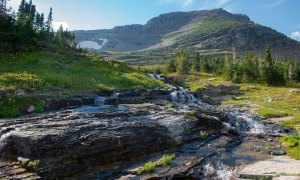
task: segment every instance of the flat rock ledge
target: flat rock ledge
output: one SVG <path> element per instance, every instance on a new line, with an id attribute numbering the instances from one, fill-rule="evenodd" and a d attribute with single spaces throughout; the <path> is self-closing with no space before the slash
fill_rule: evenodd
<path id="1" fill-rule="evenodd" d="M 298 160 L 293 159 L 287 156 L 273 156 L 273 158 L 268 160 L 260 161 L 253 164 L 250 164 L 244 167 L 240 172 L 240 178 L 245 179 L 258 179 L 267 178 L 277 180 L 300 180 L 300 161 Z"/>

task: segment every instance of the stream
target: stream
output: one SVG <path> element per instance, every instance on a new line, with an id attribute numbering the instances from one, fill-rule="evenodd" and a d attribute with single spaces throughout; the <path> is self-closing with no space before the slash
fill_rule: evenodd
<path id="1" fill-rule="evenodd" d="M 278 123 L 270 122 L 262 119 L 244 109 L 237 109 L 230 106 L 214 106 L 206 104 L 183 88 L 174 86 L 168 83 L 167 79 L 153 74 L 148 75 L 153 78 L 162 81 L 168 85 L 169 90 L 125 90 L 113 92 L 110 96 L 104 96 L 94 97 L 89 100 L 80 98 L 51 103 L 52 107 L 63 107 L 58 110 L 54 110 L 40 114 L 10 119 L 0 120 L 0 154 L 2 158 L 0 162 L 0 178 L 17 179 L 29 178 L 34 179 L 51 179 L 58 178 L 81 179 L 152 179 L 209 179 L 224 180 L 237 179 L 241 176 L 238 172 L 242 166 L 270 158 L 274 155 L 281 155 L 286 153 L 286 149 L 280 145 L 279 138 L 286 135 L 296 133 L 290 129 L 281 127 Z M 175 158 L 169 166 L 155 168 L 153 172 L 137 175 L 137 173 L 145 163 L 158 160 L 165 154 L 174 154 Z M 18 166 L 18 159 L 39 160 L 40 165 L 30 170 Z M 203 139 L 198 136 L 204 132 L 208 136 Z"/>

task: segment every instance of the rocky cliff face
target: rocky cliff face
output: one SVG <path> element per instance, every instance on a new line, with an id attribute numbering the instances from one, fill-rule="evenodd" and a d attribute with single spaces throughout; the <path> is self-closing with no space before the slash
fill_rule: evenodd
<path id="1" fill-rule="evenodd" d="M 216 9 L 214 10 L 209 10 L 186 12 L 179 12 L 164 14 L 150 20 L 144 25 L 135 25 L 121 26 L 108 30 L 79 31 L 75 31 L 78 42 L 87 41 L 95 41 L 101 45 L 104 39 L 108 40 L 100 51 L 108 51 L 119 52 L 143 50 L 143 52 L 163 52 L 172 50 L 179 48 L 193 50 L 208 50 L 231 51 L 234 45 L 238 54 L 242 54 L 247 51 L 251 51 L 259 53 L 263 53 L 267 45 L 271 46 L 275 54 L 282 57 L 287 56 L 295 59 L 299 59 L 300 55 L 299 51 L 300 47 L 300 43 L 287 37 L 284 35 L 272 29 L 262 26 L 251 21 L 248 16 L 237 14 L 232 14 L 222 9 Z"/>

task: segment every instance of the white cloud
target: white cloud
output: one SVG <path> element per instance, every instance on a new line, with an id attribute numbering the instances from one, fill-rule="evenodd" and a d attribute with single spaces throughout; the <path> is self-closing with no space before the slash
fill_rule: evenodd
<path id="1" fill-rule="evenodd" d="M 11 0 L 9 1 L 8 1 L 7 5 L 8 7 L 12 7 L 13 10 L 17 10 L 20 4 L 20 0 Z"/>
<path id="2" fill-rule="evenodd" d="M 296 32 L 292 32 L 290 37 L 296 40 L 300 41 L 300 31 L 294 31 Z"/>
<path id="3" fill-rule="evenodd" d="M 276 0 L 275 2 L 267 6 L 270 8 L 273 8 L 279 6 L 284 3 L 285 3 L 286 0 Z"/>
<path id="4" fill-rule="evenodd" d="M 62 25 L 64 29 L 69 29 L 70 28 L 69 24 L 65 21 L 60 22 L 58 21 L 53 21 L 53 25 L 52 23 L 54 31 L 58 30 L 60 26 L 61 25 Z"/>

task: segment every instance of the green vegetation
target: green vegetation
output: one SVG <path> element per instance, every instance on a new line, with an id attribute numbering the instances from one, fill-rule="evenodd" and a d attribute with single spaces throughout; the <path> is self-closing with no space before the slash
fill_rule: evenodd
<path id="1" fill-rule="evenodd" d="M 289 156 L 290 156 L 294 158 L 300 160 L 300 135 L 296 136 L 287 136 L 280 139 L 282 140 L 280 140 L 282 144 L 288 147 L 292 148 L 289 152 Z"/>
<path id="2" fill-rule="evenodd" d="M 275 118 L 284 117 L 290 115 L 289 113 L 273 109 L 265 108 L 260 108 L 262 109 L 258 109 L 257 112 L 258 113 L 260 117 L 267 118 Z"/>
<path id="3" fill-rule="evenodd" d="M 71 48 L 75 47 L 75 36 L 66 30 L 61 27 L 57 33 L 54 33 L 52 26 L 53 22 L 53 17 L 52 8 L 51 8 L 47 19 L 45 20 L 44 14 L 36 11 L 36 6 L 31 2 L 26 2 L 26 0 L 22 0 L 18 10 L 17 14 L 13 13 L 0 14 L 0 42 L 1 40 L 0 48 L 0 52 L 9 53 L 13 53 L 33 51 L 43 48 L 47 48 L 54 44 L 64 48 Z"/>
<path id="4" fill-rule="evenodd" d="M 187 53 L 183 51 L 177 53 L 176 61 L 170 59 L 166 65 L 167 73 L 174 73 L 175 68 L 174 65 L 176 66 L 177 73 L 181 75 L 185 75 L 189 74 L 192 70 L 195 72 L 199 72 L 201 69 L 202 72 L 211 73 L 223 76 L 225 79 L 230 80 L 236 83 L 256 83 L 270 85 L 284 85 L 287 83 L 291 83 L 300 81 L 300 69 L 297 63 L 290 61 L 286 60 L 282 61 L 274 61 L 272 57 L 270 48 L 268 47 L 266 51 L 266 55 L 264 59 L 258 59 L 255 54 L 251 53 L 246 54 L 241 60 L 236 60 L 235 55 L 229 56 L 212 58 L 208 59 L 208 57 L 204 56 L 200 57 L 199 53 L 196 53 L 194 60 L 190 63 L 189 57 Z"/>
<path id="5" fill-rule="evenodd" d="M 208 135 L 208 133 L 204 131 L 200 131 L 199 135 L 199 139 L 202 140 L 206 139 Z"/>
<path id="6" fill-rule="evenodd" d="M 24 161 L 22 162 L 21 167 L 26 169 L 30 171 L 35 171 L 37 167 L 41 166 L 40 165 L 40 161 L 38 160 L 35 160 L 31 161 Z"/>
<path id="7" fill-rule="evenodd" d="M 172 164 L 172 160 L 176 157 L 175 156 L 174 154 L 170 155 L 164 155 L 161 159 L 156 162 L 149 162 L 144 165 L 136 174 L 139 175 L 145 173 L 150 173 L 154 171 L 155 167 L 162 167 L 167 166 Z"/>
<path id="8" fill-rule="evenodd" d="M 43 52 L 29 53 L 18 55 L 4 55 L 0 56 L 0 89 L 8 89 L 13 91 L 20 88 L 30 92 L 39 91 L 51 91 L 56 90 L 67 91 L 70 93 L 76 90 L 77 93 L 84 92 L 97 92 L 105 90 L 122 89 L 147 88 L 166 87 L 162 82 L 154 80 L 140 73 L 123 63 L 115 61 L 109 61 L 89 55 L 81 54 L 71 50 L 67 52 L 58 53 L 48 52 Z"/>
<path id="9" fill-rule="evenodd" d="M 169 103 L 165 106 L 169 109 L 170 109 L 174 108 L 173 104 Z"/>
<path id="10" fill-rule="evenodd" d="M 35 161 L 30 161 L 27 166 L 29 167 L 27 168 L 34 168 L 39 166 L 40 165 L 40 161 L 38 160 L 33 160 Z"/>
<path id="11" fill-rule="evenodd" d="M 39 113 L 44 111 L 44 106 L 45 106 L 42 100 L 39 100 L 25 97 L 19 96 L 15 96 L 17 97 L 6 97 L 0 98 L 0 118 L 4 118 L 13 117 L 19 116 L 19 115 L 27 113 L 27 109 L 31 106 L 35 107 L 34 108 L 34 112 Z"/>

